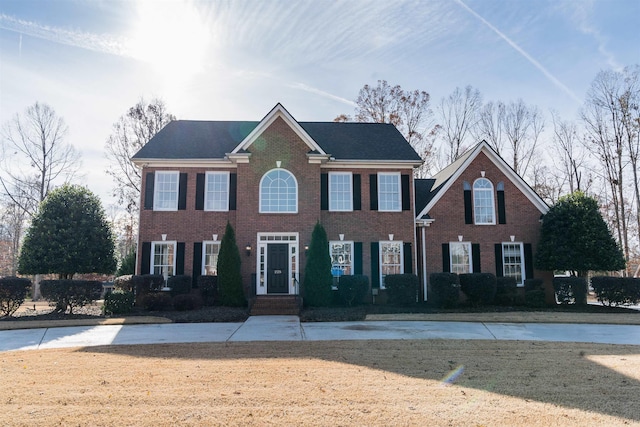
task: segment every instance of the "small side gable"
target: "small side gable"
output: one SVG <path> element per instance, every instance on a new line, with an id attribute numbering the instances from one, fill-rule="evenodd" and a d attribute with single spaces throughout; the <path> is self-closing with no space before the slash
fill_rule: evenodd
<path id="1" fill-rule="evenodd" d="M 420 210 L 416 216 L 417 219 L 424 218 L 449 189 L 457 179 L 469 166 L 478 155 L 482 152 L 488 157 L 531 202 L 542 214 L 546 214 L 549 209 L 549 207 L 527 183 L 487 144 L 484 140 L 465 153 L 461 157 L 434 176 L 434 182 L 432 185 L 432 193 L 426 198 L 427 202 L 425 207 L 417 206 Z"/>
<path id="2" fill-rule="evenodd" d="M 328 155 L 324 151 L 309 135 L 290 114 L 279 102 L 259 123 L 251 133 L 245 137 L 243 141 L 235 147 L 231 154 L 241 153 L 254 143 L 265 130 L 278 118 L 282 118 L 309 148 L 310 152 L 314 152 L 321 155 Z"/>

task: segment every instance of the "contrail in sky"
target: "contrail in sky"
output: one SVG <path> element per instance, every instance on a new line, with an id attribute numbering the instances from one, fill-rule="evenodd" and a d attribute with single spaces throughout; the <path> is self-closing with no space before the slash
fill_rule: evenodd
<path id="1" fill-rule="evenodd" d="M 456 2 L 471 14 L 477 18 L 494 32 L 525 58 L 548 78 L 551 82 L 562 90 L 578 103 L 583 102 L 572 91 L 554 76 L 541 64 L 519 46 L 506 35 L 499 30 L 489 22 L 469 7 L 461 0 L 453 0 Z"/>

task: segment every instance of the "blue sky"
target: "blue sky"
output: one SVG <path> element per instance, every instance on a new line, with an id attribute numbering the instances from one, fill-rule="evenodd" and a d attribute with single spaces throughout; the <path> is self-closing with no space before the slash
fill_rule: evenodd
<path id="1" fill-rule="evenodd" d="M 108 196 L 113 183 L 105 173 L 104 145 L 116 120 L 141 97 L 163 97 L 170 111 L 181 119 L 220 120 L 258 120 L 280 101 L 298 121 L 330 121 L 341 113 L 352 114 L 359 89 L 366 83 L 375 85 L 378 79 L 431 93 L 433 106 L 457 87 L 471 85 L 480 90 L 485 101 L 523 99 L 547 112 L 552 108 L 568 119 L 576 118 L 591 81 L 600 70 L 640 63 L 640 0 L 542 0 L 324 1 L 292 1 L 242 0 L 226 1 L 0 0 L 0 125 L 37 101 L 49 104 L 69 125 L 68 141 L 82 152 L 85 185 L 102 197 L 106 207 L 114 201 Z"/>

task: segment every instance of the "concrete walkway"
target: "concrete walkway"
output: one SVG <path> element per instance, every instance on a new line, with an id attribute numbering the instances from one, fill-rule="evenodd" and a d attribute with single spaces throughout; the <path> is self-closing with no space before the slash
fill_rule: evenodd
<path id="1" fill-rule="evenodd" d="M 110 345 L 216 342 L 276 341 L 368 340 L 397 339 L 454 339 L 477 340 L 522 340 L 640 345 L 640 325 L 574 324 L 506 323 L 420 321 L 377 321 L 301 323 L 297 316 L 256 316 L 239 323 L 179 323 L 161 324 L 84 326 L 0 331 L 0 351 L 29 350 Z"/>

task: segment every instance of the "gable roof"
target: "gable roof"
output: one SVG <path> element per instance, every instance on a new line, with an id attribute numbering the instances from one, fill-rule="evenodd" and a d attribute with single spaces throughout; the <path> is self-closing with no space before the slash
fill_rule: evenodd
<path id="1" fill-rule="evenodd" d="M 428 214 L 431 209 L 447 191 L 464 171 L 480 153 L 484 153 L 510 180 L 531 202 L 544 215 L 550 208 L 527 183 L 521 178 L 487 142 L 483 140 L 479 143 L 465 152 L 455 161 L 436 174 L 433 179 L 425 180 L 415 180 L 416 184 L 416 219 L 421 219 L 428 218 Z M 417 194 L 423 191 L 427 194 Z"/>
<path id="2" fill-rule="evenodd" d="M 223 160 L 230 154 L 242 153 L 278 118 L 282 118 L 307 145 L 310 153 L 331 157 L 331 160 L 362 161 L 408 162 L 417 165 L 423 161 L 402 135 L 393 125 L 381 123 L 302 122 L 297 122 L 281 104 L 277 104 L 261 121 L 201 121 L 179 120 L 170 122 L 131 158 L 136 163 L 154 160 Z"/>

